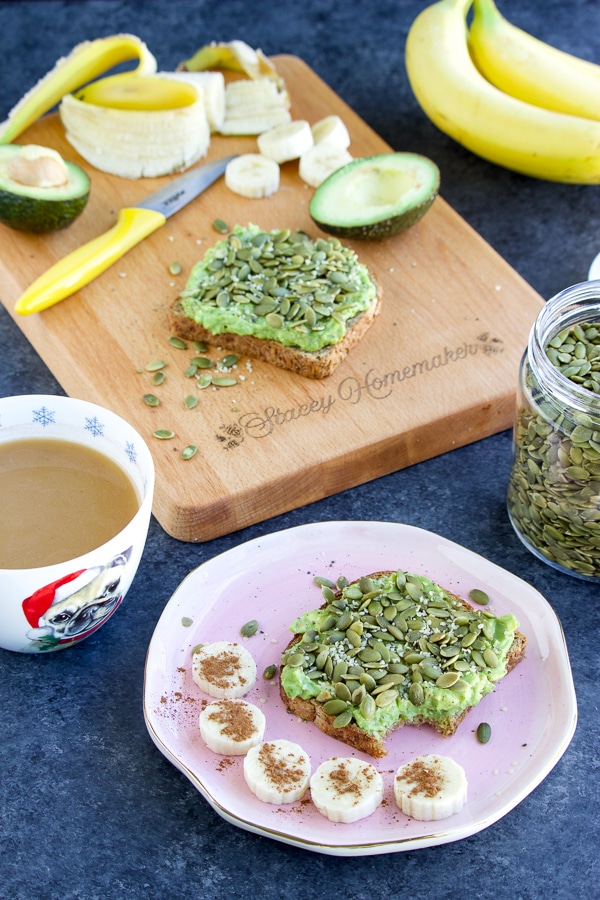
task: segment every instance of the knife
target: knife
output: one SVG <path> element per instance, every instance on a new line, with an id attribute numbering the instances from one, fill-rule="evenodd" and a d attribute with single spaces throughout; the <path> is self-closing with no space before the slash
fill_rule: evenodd
<path id="1" fill-rule="evenodd" d="M 133 247 L 164 224 L 169 217 L 180 210 L 201 193 L 223 174 L 228 163 L 238 155 L 234 154 L 205 164 L 189 171 L 152 194 L 135 206 L 121 209 L 118 215 L 116 224 L 106 232 L 80 247 L 59 261 L 38 278 L 22 295 L 16 303 L 15 310 L 19 315 L 28 315 L 45 309 L 68 297 L 93 280 Z"/>

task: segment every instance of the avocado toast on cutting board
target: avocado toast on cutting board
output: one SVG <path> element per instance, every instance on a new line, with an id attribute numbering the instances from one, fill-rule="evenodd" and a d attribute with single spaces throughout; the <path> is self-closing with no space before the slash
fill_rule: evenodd
<path id="1" fill-rule="evenodd" d="M 52 147 L 88 172 L 92 185 L 87 207 L 69 228 L 47 235 L 29 235 L 1 226 L 2 302 L 67 393 L 102 404 L 129 420 L 148 441 L 157 468 L 154 514 L 168 534 L 185 541 L 209 540 L 511 427 L 519 360 L 543 299 L 443 200 L 444 172 L 440 193 L 423 219 L 405 233 L 379 241 L 345 240 L 374 274 L 382 291 L 381 312 L 366 335 L 331 376 L 318 382 L 242 356 L 226 375 L 224 386 L 200 388 L 185 372 L 198 354 L 217 363 L 226 353 L 215 346 L 181 349 L 170 344 L 169 313 L 193 266 L 221 236 L 212 225 L 217 218 L 232 226 L 253 223 L 263 229 L 289 228 L 320 236 L 307 208 L 314 191 L 300 180 L 297 161 L 282 164 L 280 190 L 261 201 L 236 196 L 220 181 L 81 291 L 51 309 L 26 317 L 15 315 L 14 304 L 29 284 L 62 257 L 111 227 L 120 208 L 137 202 L 170 179 L 128 180 L 100 172 L 81 160 L 67 142 L 56 113 L 37 121 L 18 141 Z M 335 112 L 345 121 L 351 136 L 350 152 L 355 157 L 387 152 L 390 148 L 299 58 L 283 56 L 273 58 L 290 91 L 292 117 L 315 122 Z M 257 139 L 212 136 L 208 158 L 255 151 Z M 157 385 L 148 365 L 163 361 L 164 381 Z M 143 401 L 148 393 L 160 400 L 154 407 Z M 197 447 L 190 459 L 181 458 L 183 449 Z M 156 431 L 174 435 L 159 440 Z"/>

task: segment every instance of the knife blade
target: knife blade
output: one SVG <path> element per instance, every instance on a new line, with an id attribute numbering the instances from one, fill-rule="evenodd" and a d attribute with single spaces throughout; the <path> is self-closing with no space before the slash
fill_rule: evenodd
<path id="1" fill-rule="evenodd" d="M 233 155 L 210 162 L 191 170 L 158 190 L 134 206 L 121 209 L 118 214 L 117 221 L 112 228 L 78 248 L 52 266 L 27 288 L 15 304 L 15 311 L 21 315 L 27 315 L 44 310 L 70 296 L 96 278 L 129 250 L 164 224 L 168 218 L 180 210 L 200 194 L 223 174 L 229 161 L 238 155 Z"/>

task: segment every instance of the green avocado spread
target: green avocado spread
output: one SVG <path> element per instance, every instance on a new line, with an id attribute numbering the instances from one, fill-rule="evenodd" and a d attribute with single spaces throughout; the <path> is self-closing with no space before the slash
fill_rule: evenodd
<path id="1" fill-rule="evenodd" d="M 350 321 L 369 308 L 376 298 L 377 289 L 366 266 L 360 263 L 354 251 L 342 245 L 337 238 L 311 240 L 302 232 L 292 233 L 288 230 L 263 231 L 251 223 L 245 228 L 237 225 L 227 237 L 217 242 L 193 268 L 180 300 L 185 314 L 215 335 L 229 333 L 276 341 L 283 345 L 313 352 L 337 343 L 345 336 Z"/>
<path id="2" fill-rule="evenodd" d="M 289 698 L 318 699 L 340 728 L 353 721 L 363 730 L 380 740 L 398 722 L 443 721 L 461 714 L 466 708 L 476 705 L 506 673 L 506 660 L 519 623 L 512 614 L 497 617 L 488 611 L 471 608 L 425 577 L 399 571 L 393 574 L 338 586 L 323 585 L 324 606 L 301 615 L 289 628 L 302 638 L 283 653 L 281 683 Z"/>

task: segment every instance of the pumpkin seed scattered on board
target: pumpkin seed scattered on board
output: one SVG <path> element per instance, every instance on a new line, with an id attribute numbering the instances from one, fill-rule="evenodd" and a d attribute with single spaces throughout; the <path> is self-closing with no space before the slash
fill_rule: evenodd
<path id="1" fill-rule="evenodd" d="M 182 450 L 181 455 L 182 459 L 186 460 L 190 459 L 196 455 L 198 447 L 192 444 L 187 446 Z"/>

